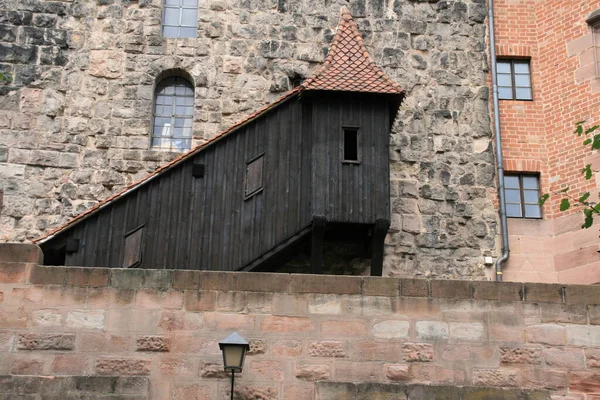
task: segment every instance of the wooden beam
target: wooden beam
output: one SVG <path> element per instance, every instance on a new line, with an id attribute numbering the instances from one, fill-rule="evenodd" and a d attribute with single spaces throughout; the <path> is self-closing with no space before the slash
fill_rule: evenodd
<path id="1" fill-rule="evenodd" d="M 389 220 L 381 219 L 377 219 L 375 224 L 372 241 L 372 249 L 371 276 L 382 276 L 383 263 L 384 247 L 385 237 L 389 228 L 390 224 Z"/>

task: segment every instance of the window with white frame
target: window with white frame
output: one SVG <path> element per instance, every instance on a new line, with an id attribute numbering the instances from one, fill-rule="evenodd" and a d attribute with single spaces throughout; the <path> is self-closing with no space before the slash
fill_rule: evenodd
<path id="1" fill-rule="evenodd" d="M 172 151 L 185 151 L 191 149 L 192 131 L 192 126 L 194 107 L 194 89 L 192 84 L 187 80 L 181 77 L 169 77 L 160 81 L 155 89 L 153 124 L 151 142 L 151 147 L 157 149 L 162 149 Z"/>
<path id="2" fill-rule="evenodd" d="M 163 37 L 182 38 L 195 38 L 197 34 L 198 18 L 198 0 L 164 0 L 162 27 L 162 33 Z"/>

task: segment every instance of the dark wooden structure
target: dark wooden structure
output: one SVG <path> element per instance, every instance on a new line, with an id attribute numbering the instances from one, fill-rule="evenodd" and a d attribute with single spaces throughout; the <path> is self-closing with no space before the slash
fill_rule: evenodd
<path id="1" fill-rule="evenodd" d="M 399 87 L 380 71 L 367 54 L 355 24 L 348 12 L 344 11 L 329 55 L 322 70 L 289 93 L 221 134 L 211 141 L 194 149 L 84 213 L 38 241 L 45 255 L 46 263 L 80 266 L 202 269 L 235 271 L 272 269 L 292 253 L 299 242 L 310 243 L 312 272 L 319 273 L 323 262 L 323 242 L 327 232 L 340 232 L 363 244 L 372 258 L 372 275 L 381 275 L 383 244 L 390 220 L 389 189 L 389 132 L 403 94 Z"/>

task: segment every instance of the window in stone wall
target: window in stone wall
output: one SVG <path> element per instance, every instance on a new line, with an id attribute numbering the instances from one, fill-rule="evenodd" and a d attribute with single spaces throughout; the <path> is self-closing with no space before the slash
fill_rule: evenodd
<path id="1" fill-rule="evenodd" d="M 162 31 L 163 37 L 182 38 L 195 38 L 197 33 L 198 19 L 198 0 L 164 0 L 163 16 L 162 23 Z"/>
<path id="2" fill-rule="evenodd" d="M 596 77 L 600 77 L 600 10 L 596 10 L 588 17 L 586 21 L 590 27 L 593 43 L 594 60 L 596 68 Z"/>
<path id="3" fill-rule="evenodd" d="M 540 195 L 539 175 L 531 174 L 506 174 L 504 178 L 505 190 L 505 196 L 507 216 L 517 218 L 542 218 L 541 208 L 538 202 Z"/>
<path id="4" fill-rule="evenodd" d="M 530 61 L 523 59 L 497 59 L 497 78 L 499 99 L 512 100 L 532 100 L 532 91 L 530 67 Z"/>
<path id="5" fill-rule="evenodd" d="M 159 82 L 155 91 L 153 125 L 152 129 L 151 148 L 173 151 L 185 151 L 190 149 L 192 137 L 192 126 L 194 107 L 194 89 L 192 84 L 184 78 L 175 76 L 164 79 Z"/>

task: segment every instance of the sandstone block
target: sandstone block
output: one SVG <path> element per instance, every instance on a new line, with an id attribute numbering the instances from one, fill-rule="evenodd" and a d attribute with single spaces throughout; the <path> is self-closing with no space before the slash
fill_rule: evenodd
<path id="1" fill-rule="evenodd" d="M 300 341 L 296 340 L 279 340 L 273 343 L 271 351 L 272 355 L 276 357 L 295 357 L 299 356 L 302 352 L 302 345 Z"/>
<path id="2" fill-rule="evenodd" d="M 384 296 L 393 297 L 397 296 L 400 292 L 400 280 L 398 279 L 383 277 L 363 277 L 363 285 L 362 292 L 364 296 Z"/>
<path id="3" fill-rule="evenodd" d="M 171 358 L 161 359 L 159 363 L 159 370 L 161 374 L 167 377 L 177 377 L 194 378 L 197 371 L 197 366 L 193 360 L 181 357 Z M 224 372 L 222 364 L 219 369 Z M 202 364 L 200 370 L 202 372 Z"/>
<path id="4" fill-rule="evenodd" d="M 199 373 L 200 377 L 204 378 L 215 379 L 223 379 L 230 378 L 230 372 L 225 371 L 222 364 L 212 363 L 201 363 Z"/>
<path id="5" fill-rule="evenodd" d="M 283 400 L 303 400 L 315 398 L 314 389 L 312 386 L 308 386 L 293 384 L 295 385 L 285 385 L 284 387 Z"/>
<path id="6" fill-rule="evenodd" d="M 279 396 L 277 388 L 270 386 L 252 386 L 236 385 L 234 392 L 234 398 L 245 399 L 251 399 L 278 400 Z M 230 394 L 228 386 L 222 393 L 223 399 Z"/>
<path id="7" fill-rule="evenodd" d="M 342 307 L 342 300 L 340 296 L 328 294 L 309 294 L 308 308 L 308 312 L 312 314 L 319 314 L 336 315 L 341 313 Z"/>
<path id="8" fill-rule="evenodd" d="M 552 322 L 576 324 L 587 324 L 587 311 L 585 305 L 548 304 L 541 304 L 541 320 L 545 323 Z"/>
<path id="9" fill-rule="evenodd" d="M 261 321 L 260 328 L 262 332 L 279 332 L 283 333 L 296 332 L 304 332 L 311 331 L 313 328 L 310 318 L 300 317 L 269 316 L 268 316 Z"/>
<path id="10" fill-rule="evenodd" d="M 473 290 L 473 298 L 477 300 L 488 300 L 511 301 L 520 301 L 523 293 L 523 287 L 521 283 L 507 282 L 488 282 L 483 281 L 479 282 L 471 282 L 471 286 Z"/>
<path id="11" fill-rule="evenodd" d="M 186 290 L 184 294 L 184 306 L 185 310 L 190 311 L 210 311 L 215 310 L 216 306 L 216 292 L 212 291 L 204 291 Z"/>
<path id="12" fill-rule="evenodd" d="M 181 291 L 173 290 L 161 291 L 153 289 L 142 289 L 137 291 L 136 298 L 136 306 L 140 308 L 153 309 L 180 309 L 183 304 L 183 297 Z"/>
<path id="13" fill-rule="evenodd" d="M 557 347 L 555 348 L 546 348 L 542 350 L 542 355 L 547 365 L 554 367 L 574 369 L 584 369 L 584 354 L 582 349 Z M 589 356 L 588 358 L 588 365 L 589 363 Z"/>
<path id="14" fill-rule="evenodd" d="M 69 285 L 98 287 L 107 286 L 109 281 L 110 273 L 110 269 L 106 268 L 74 268 L 72 267 L 67 270 L 66 277 L 66 283 Z"/>
<path id="15" fill-rule="evenodd" d="M 409 362 L 429 362 L 433 361 L 434 357 L 434 349 L 433 345 L 425 343 L 404 343 L 402 347 L 403 360 Z"/>
<path id="16" fill-rule="evenodd" d="M 465 299 L 471 298 L 471 294 L 470 289 L 469 282 L 465 281 L 443 280 L 432 280 L 431 283 L 431 296 L 438 298 Z"/>
<path id="17" fill-rule="evenodd" d="M 34 284 L 49 284 L 60 285 L 64 284 L 66 276 L 67 268 L 65 267 L 48 267 L 36 265 L 33 265 L 30 270 L 28 280 L 29 283 Z"/>
<path id="18" fill-rule="evenodd" d="M 14 375 L 41 375 L 43 371 L 44 362 L 41 358 L 21 357 L 16 357 L 12 362 L 10 372 Z"/>
<path id="19" fill-rule="evenodd" d="M 150 360 L 142 359 L 111 358 L 101 358 L 96 361 L 95 368 L 96 373 L 100 375 L 126 376 L 139 375 L 149 375 L 150 371 Z"/>
<path id="20" fill-rule="evenodd" d="M 526 341 L 533 343 L 539 343 L 551 345 L 562 345 L 566 344 L 566 330 L 563 326 L 552 324 L 545 324 L 541 325 L 531 325 L 526 328 Z"/>
<path id="21" fill-rule="evenodd" d="M 81 352 L 102 353 L 123 353 L 132 351 L 133 335 L 125 334 L 120 335 L 102 332 L 87 332 L 79 334 L 80 342 L 84 344 L 81 348 Z"/>
<path id="22" fill-rule="evenodd" d="M 157 336 L 145 335 L 137 338 L 136 343 L 136 351 L 166 352 L 170 351 L 171 347 L 171 338 L 163 336 Z"/>
<path id="23" fill-rule="evenodd" d="M 296 378 L 303 380 L 312 381 L 317 381 L 328 380 L 331 378 L 331 374 L 330 367 L 326 365 L 304 364 L 302 365 L 297 365 L 295 370 L 295 374 Z"/>
<path id="24" fill-rule="evenodd" d="M 21 350 L 73 350 L 75 346 L 75 342 L 76 334 L 63 334 L 41 333 L 25 333 L 17 335 L 17 348 Z"/>
<path id="25" fill-rule="evenodd" d="M 88 368 L 88 359 L 80 354 L 72 354 L 62 355 L 63 354 L 55 356 L 50 368 L 50 372 L 53 374 L 62 375 L 83 375 L 89 373 Z"/>
<path id="26" fill-rule="evenodd" d="M 524 347 L 500 347 L 500 359 L 501 363 L 510 364 L 540 364 L 542 360 L 541 356 L 541 352 L 540 348 Z"/>
<path id="27" fill-rule="evenodd" d="M 566 326 L 567 339 L 567 343 L 571 345 L 579 346 L 600 347 L 600 326 Z"/>
<path id="28" fill-rule="evenodd" d="M 345 349 L 344 342 L 338 341 L 331 340 L 327 341 L 310 341 L 308 347 L 308 355 L 315 357 L 346 357 L 347 355 Z"/>
<path id="29" fill-rule="evenodd" d="M 524 297 L 526 301 L 530 302 L 553 303 L 562 303 L 563 295 L 563 285 L 554 284 L 526 283 L 524 283 Z"/>
<path id="30" fill-rule="evenodd" d="M 292 274 L 290 282 L 290 293 L 306 293 L 357 294 L 361 293 L 362 282 L 360 277 L 324 275 L 300 275 Z"/>
<path id="31" fill-rule="evenodd" d="M 282 364 L 280 361 L 264 360 L 259 360 L 255 361 L 253 360 L 250 364 L 250 373 L 258 377 L 263 380 L 274 381 L 283 381 L 285 377 L 284 369 Z"/>
<path id="32" fill-rule="evenodd" d="M 334 337 L 336 338 L 341 336 L 354 337 L 361 337 L 366 336 L 367 332 L 366 326 L 364 322 L 360 321 L 324 321 L 320 323 L 320 328 L 321 332 L 324 337 Z"/>
<path id="33" fill-rule="evenodd" d="M 335 380 L 339 381 L 362 382 L 364 383 L 369 382 L 379 382 L 383 380 L 383 363 L 377 362 L 345 362 L 337 362 L 335 368 Z"/>
<path id="34" fill-rule="evenodd" d="M 190 386 L 176 387 L 173 391 L 173 400 L 192 400 L 190 399 L 199 400 L 211 400 L 211 392 L 210 388 L 204 385 L 199 384 L 189 385 Z"/>
<path id="35" fill-rule="evenodd" d="M 462 341 L 481 341 L 484 339 L 485 329 L 484 325 L 481 323 L 449 323 L 449 335 L 450 339 Z"/>
<path id="36" fill-rule="evenodd" d="M 444 322 L 436 321 L 418 321 L 415 326 L 417 335 L 417 338 L 421 339 L 430 340 L 447 340 L 449 335 L 449 330 L 448 323 Z"/>
<path id="37" fill-rule="evenodd" d="M 590 368 L 600 368 L 600 349 L 587 348 L 589 349 L 585 349 L 585 355 L 587 362 L 587 367 Z"/>
<path id="38" fill-rule="evenodd" d="M 425 297 L 429 297 L 429 280 L 423 279 L 401 279 L 401 292 L 402 296 Z"/>
<path id="39" fill-rule="evenodd" d="M 588 393 L 600 393 L 600 373 L 594 372 L 573 372 L 569 374 L 569 391 Z"/>
<path id="40" fill-rule="evenodd" d="M 386 376 L 389 380 L 394 381 L 407 381 L 410 379 L 409 372 L 409 366 L 400 364 L 389 364 L 384 367 Z"/>
<path id="41" fill-rule="evenodd" d="M 567 373 L 562 371 L 555 371 L 544 369 L 526 369 L 523 374 L 522 383 L 523 387 L 529 387 L 539 389 L 562 390 L 567 389 Z"/>
<path id="42" fill-rule="evenodd" d="M 386 361 L 395 362 L 401 359 L 401 343 L 385 341 L 365 340 L 361 340 L 353 343 L 352 349 L 355 354 L 354 359 L 374 361 Z"/>
<path id="43" fill-rule="evenodd" d="M 32 320 L 35 325 L 42 326 L 49 326 L 53 327 L 60 326 L 61 324 L 62 315 L 59 311 L 55 310 L 37 310 L 32 312 Z"/>
<path id="44" fill-rule="evenodd" d="M 518 385 L 518 370 L 500 369 L 473 369 L 473 384 L 477 386 L 506 386 L 513 387 Z"/>
<path id="45" fill-rule="evenodd" d="M 249 344 L 250 348 L 247 352 L 248 355 L 263 354 L 266 352 L 267 348 L 267 343 L 265 339 L 248 339 Z"/>
<path id="46" fill-rule="evenodd" d="M 0 282 L 5 283 L 16 283 L 25 282 L 27 271 L 27 264 L 23 263 L 3 262 L 0 267 Z"/>
<path id="47" fill-rule="evenodd" d="M 81 311 L 73 311 L 68 313 L 66 320 L 66 325 L 71 328 L 80 329 L 103 329 L 105 321 L 105 310 L 83 310 Z"/>
<path id="48" fill-rule="evenodd" d="M 200 287 L 201 271 L 181 270 L 174 270 L 173 273 L 173 289 L 189 289 L 198 290 Z"/>
<path id="49" fill-rule="evenodd" d="M 409 328 L 410 324 L 408 321 L 386 320 L 373 325 L 373 327 L 371 331 L 373 336 L 379 338 L 408 338 L 409 332 Z"/>
<path id="50" fill-rule="evenodd" d="M 0 262 L 21 263 L 28 263 L 41 264 L 43 260 L 43 254 L 37 245 L 21 243 L 0 243 Z"/>

